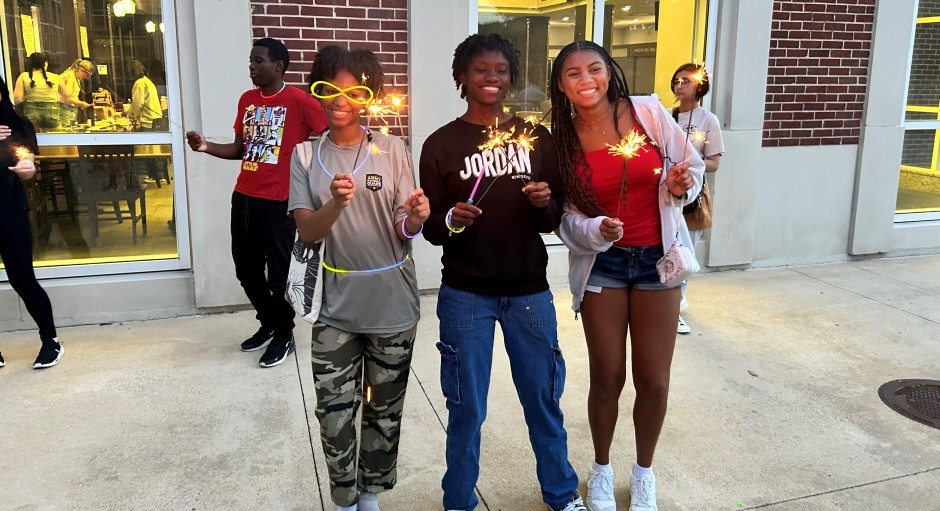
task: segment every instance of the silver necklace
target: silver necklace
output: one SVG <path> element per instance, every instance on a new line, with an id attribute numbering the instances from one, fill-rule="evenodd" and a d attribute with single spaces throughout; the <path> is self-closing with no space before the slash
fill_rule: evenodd
<path id="1" fill-rule="evenodd" d="M 613 109 L 613 103 L 611 103 L 607 112 L 603 115 L 593 121 L 589 122 L 585 122 L 581 120 L 580 116 L 576 117 L 578 123 L 585 127 L 591 128 L 598 123 L 604 120 L 607 120 Z M 609 126 L 605 124 L 605 126 L 601 131 L 602 136 L 606 136 L 606 133 Z"/>

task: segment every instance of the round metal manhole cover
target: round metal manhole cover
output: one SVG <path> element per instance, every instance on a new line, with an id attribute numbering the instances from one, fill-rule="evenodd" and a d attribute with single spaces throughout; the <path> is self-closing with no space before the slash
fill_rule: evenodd
<path id="1" fill-rule="evenodd" d="M 883 384 L 879 389 L 879 395 L 884 403 L 897 412 L 911 419 L 935 428 L 940 429 L 940 381 L 932 380 L 896 380 Z"/>

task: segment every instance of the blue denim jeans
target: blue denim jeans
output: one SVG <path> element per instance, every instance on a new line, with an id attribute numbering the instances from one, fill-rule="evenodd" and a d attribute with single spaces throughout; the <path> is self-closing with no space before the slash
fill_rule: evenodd
<path id="1" fill-rule="evenodd" d="M 472 511 L 479 502 L 473 490 L 479 475 L 481 427 L 485 417 L 493 354 L 495 324 L 499 322 L 510 362 L 513 381 L 522 407 L 537 465 L 537 474 L 544 502 L 553 508 L 563 508 L 577 491 L 578 477 L 568 460 L 567 439 L 560 402 L 565 380 L 565 364 L 558 345 L 556 314 L 550 291 L 521 296 L 485 296 L 442 286 L 439 291 L 437 313 L 440 322 L 441 384 L 449 413 L 446 443 L 446 469 L 442 482 L 444 509 Z"/>

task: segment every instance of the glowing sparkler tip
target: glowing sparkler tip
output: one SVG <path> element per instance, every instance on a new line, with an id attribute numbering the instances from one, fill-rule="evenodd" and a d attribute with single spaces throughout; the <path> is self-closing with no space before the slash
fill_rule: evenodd
<path id="1" fill-rule="evenodd" d="M 402 98 L 398 96 L 392 96 L 391 98 L 391 102 L 394 107 L 400 107 L 402 103 Z"/>
<path id="2" fill-rule="evenodd" d="M 371 402 L 372 400 L 372 386 L 370 385 L 366 387 L 365 398 L 366 402 Z"/>
<path id="3" fill-rule="evenodd" d="M 615 145 L 606 144 L 609 150 L 610 154 L 621 156 L 628 160 L 636 156 L 641 149 L 646 150 L 643 146 L 646 144 L 646 136 L 633 131 L 631 131 Z"/>
<path id="4" fill-rule="evenodd" d="M 390 132 L 390 129 L 388 125 L 380 127 L 380 130 L 379 130 L 382 135 L 388 136 Z"/>
<path id="5" fill-rule="evenodd" d="M 708 142 L 706 138 L 706 133 L 700 130 L 697 129 L 693 131 L 692 135 L 692 139 L 696 142 L 701 142 L 707 144 Z"/>
<path id="6" fill-rule="evenodd" d="M 19 146 L 15 151 L 15 155 L 18 160 L 30 160 L 33 158 L 33 154 L 29 148 L 24 146 Z"/>
<path id="7" fill-rule="evenodd" d="M 384 153 L 384 151 L 378 146 L 374 144 L 372 144 L 370 150 L 371 154 L 376 155 Z"/>
<path id="8" fill-rule="evenodd" d="M 660 175 L 662 171 L 662 169 L 660 166 L 659 168 L 655 168 L 653 171 L 654 175 Z"/>

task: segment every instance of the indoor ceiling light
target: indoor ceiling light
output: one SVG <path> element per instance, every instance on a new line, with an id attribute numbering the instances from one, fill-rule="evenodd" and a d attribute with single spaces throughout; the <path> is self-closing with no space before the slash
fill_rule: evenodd
<path id="1" fill-rule="evenodd" d="M 128 14 L 132 15 L 136 13 L 136 4 L 134 0 L 116 0 L 112 7 L 112 11 L 115 16 L 120 18 Z"/>

